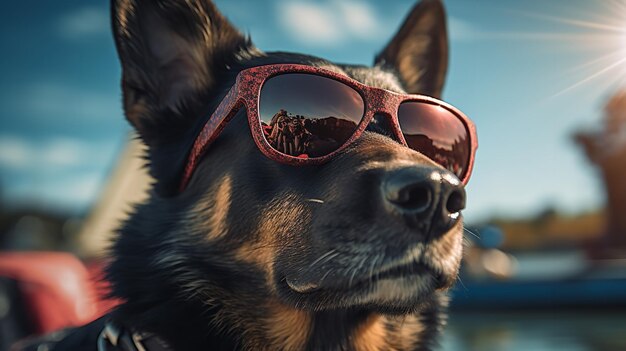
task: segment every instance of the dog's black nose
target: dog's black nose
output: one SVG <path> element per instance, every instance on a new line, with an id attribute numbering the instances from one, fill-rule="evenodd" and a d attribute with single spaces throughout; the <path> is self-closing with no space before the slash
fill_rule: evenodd
<path id="1" fill-rule="evenodd" d="M 382 185 L 382 190 L 385 207 L 390 214 L 400 217 L 406 221 L 407 225 L 423 234 L 425 240 L 430 240 L 444 234 L 454 226 L 460 217 L 460 211 L 465 208 L 466 198 L 464 187 L 458 178 L 448 171 L 428 166 L 408 167 L 392 171 L 385 175 Z"/>

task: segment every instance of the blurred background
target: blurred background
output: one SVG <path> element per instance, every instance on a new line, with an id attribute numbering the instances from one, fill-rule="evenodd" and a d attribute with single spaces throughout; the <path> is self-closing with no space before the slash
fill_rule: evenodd
<path id="1" fill-rule="evenodd" d="M 477 125 L 480 144 L 474 174 L 469 184 L 466 216 L 468 246 L 462 275 L 453 292 L 452 310 L 442 350 L 626 350 L 626 91 L 626 0 L 536 0 L 514 1 L 478 0 L 446 0 L 451 52 L 450 68 L 443 98 L 466 113 Z M 149 178 L 141 172 L 140 146 L 133 142 L 130 127 L 122 116 L 119 82 L 120 70 L 109 28 L 108 1 L 88 0 L 0 2 L 0 44 L 3 48 L 0 87 L 0 251 L 56 251 L 73 253 L 89 264 L 85 275 L 98 270 L 97 262 L 112 230 L 133 202 L 142 201 Z M 397 29 L 415 1 L 333 0 L 300 0 L 238 1 L 216 0 L 218 7 L 240 28 L 249 33 L 259 49 L 304 52 L 341 62 L 369 65 Z M 6 346 L 7 335 L 20 335 L 24 320 L 8 323 L 15 315 L 7 301 L 20 288 L 0 279 L 0 339 L 0 351 Z"/>

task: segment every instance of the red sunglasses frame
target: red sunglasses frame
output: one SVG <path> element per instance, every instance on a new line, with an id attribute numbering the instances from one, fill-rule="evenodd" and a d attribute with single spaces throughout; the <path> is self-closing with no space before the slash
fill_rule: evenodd
<path id="1" fill-rule="evenodd" d="M 422 95 L 402 94 L 379 88 L 368 86 L 346 76 L 332 71 L 317 67 L 298 64 L 272 64 L 249 68 L 241 71 L 237 76 L 234 84 L 208 120 L 198 135 L 189 154 L 180 185 L 179 189 L 180 193 L 186 188 L 200 159 L 214 140 L 218 137 L 227 124 L 242 107 L 246 108 L 247 117 L 254 141 L 262 153 L 267 157 L 278 162 L 294 166 L 311 165 L 318 165 L 328 161 L 360 137 L 376 114 L 381 114 L 390 119 L 393 134 L 403 145 L 408 147 L 400 127 L 397 114 L 400 103 L 408 101 L 422 102 L 442 107 L 457 117 L 466 127 L 470 141 L 471 152 L 466 172 L 461 181 L 466 185 L 472 172 L 476 150 L 478 145 L 475 125 L 469 118 L 456 108 L 438 99 Z M 287 73 L 306 73 L 334 79 L 352 88 L 360 94 L 364 101 L 365 111 L 357 128 L 351 137 L 341 146 L 336 150 L 327 155 L 314 158 L 300 158 L 281 153 L 270 146 L 264 135 L 259 114 L 259 100 L 261 89 L 265 81 L 272 77 Z"/>

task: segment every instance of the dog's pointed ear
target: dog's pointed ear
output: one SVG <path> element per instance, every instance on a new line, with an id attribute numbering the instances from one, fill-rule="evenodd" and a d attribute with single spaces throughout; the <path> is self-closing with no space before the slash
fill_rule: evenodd
<path id="1" fill-rule="evenodd" d="M 407 92 L 415 94 L 423 94 L 436 97 L 440 97 L 443 87 L 448 64 L 448 43 L 445 10 L 441 0 L 421 0 L 412 10 L 394 37 L 382 51 L 376 56 L 375 64 L 386 68 L 394 69 L 399 76 Z"/>
<path id="2" fill-rule="evenodd" d="M 251 42 L 231 25 L 210 0 L 111 0 L 112 23 L 115 41 L 122 67 L 122 87 L 126 117 L 137 130 L 146 143 L 153 145 L 165 130 L 172 134 L 172 128 L 180 130 L 188 127 L 198 116 L 192 116 L 213 92 L 217 76 L 239 57 L 252 50 Z"/>

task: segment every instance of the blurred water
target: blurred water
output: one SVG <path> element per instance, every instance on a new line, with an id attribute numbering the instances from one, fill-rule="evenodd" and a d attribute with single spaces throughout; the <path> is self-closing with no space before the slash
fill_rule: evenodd
<path id="1" fill-rule="evenodd" d="M 451 312 L 449 319 L 449 323 L 444 336 L 440 350 L 445 351 L 576 351 L 626 351 L 626 311 L 582 311 L 528 312 Z"/>

